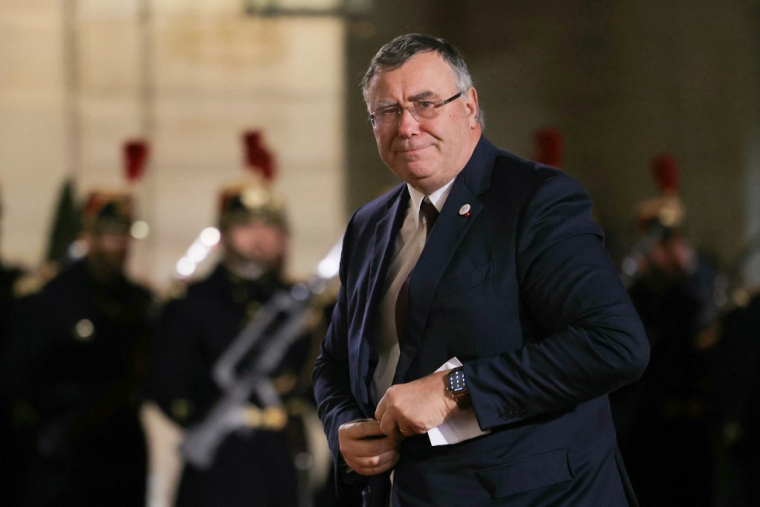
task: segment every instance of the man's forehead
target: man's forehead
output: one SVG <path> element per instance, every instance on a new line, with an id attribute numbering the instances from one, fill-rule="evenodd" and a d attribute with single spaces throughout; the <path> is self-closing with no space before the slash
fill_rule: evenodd
<path id="1" fill-rule="evenodd" d="M 423 53 L 414 56 L 398 68 L 378 71 L 370 82 L 368 98 L 370 105 L 379 102 L 395 102 L 399 100 L 411 100 L 428 96 L 438 95 L 446 89 L 455 87 L 455 76 L 447 62 L 436 53 Z"/>

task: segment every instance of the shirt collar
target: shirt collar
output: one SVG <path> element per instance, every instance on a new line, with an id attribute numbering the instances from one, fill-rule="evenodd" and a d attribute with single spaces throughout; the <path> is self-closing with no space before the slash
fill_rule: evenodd
<path id="1" fill-rule="evenodd" d="M 455 177 L 445 185 L 428 196 L 427 197 L 439 213 L 442 209 L 454 183 Z M 427 196 L 422 193 L 407 183 L 407 187 L 410 195 L 410 210 L 414 211 L 415 220 L 419 227 L 419 213 L 422 200 Z"/>

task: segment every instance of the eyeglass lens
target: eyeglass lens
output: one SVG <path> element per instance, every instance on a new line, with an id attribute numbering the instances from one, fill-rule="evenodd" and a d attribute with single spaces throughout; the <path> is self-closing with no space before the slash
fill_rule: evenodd
<path id="1" fill-rule="evenodd" d="M 432 119 L 440 114 L 440 108 L 461 96 L 461 92 L 443 101 L 436 103 L 428 101 L 415 101 L 412 106 L 406 108 L 415 119 L 419 122 Z M 399 105 L 381 109 L 376 111 L 370 115 L 370 121 L 375 129 L 380 130 L 400 123 L 402 109 Z"/>

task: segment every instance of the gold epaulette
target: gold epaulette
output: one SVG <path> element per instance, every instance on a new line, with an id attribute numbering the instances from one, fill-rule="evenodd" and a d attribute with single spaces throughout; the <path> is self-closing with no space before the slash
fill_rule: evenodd
<path id="1" fill-rule="evenodd" d="M 748 306 L 750 302 L 760 294 L 760 287 L 740 287 L 731 292 L 731 303 L 735 306 L 741 308 Z"/>
<path id="2" fill-rule="evenodd" d="M 174 300 L 180 300 L 185 298 L 187 294 L 188 283 L 184 281 L 180 280 L 174 280 L 164 292 L 160 298 L 163 303 L 167 303 Z"/>
<path id="3" fill-rule="evenodd" d="M 57 275 L 59 271 L 57 264 L 53 263 L 48 263 L 42 265 L 37 269 L 20 277 L 14 284 L 13 289 L 13 294 L 15 298 L 21 298 L 33 295 L 41 291 L 47 284 L 47 283 Z"/>
<path id="4" fill-rule="evenodd" d="M 194 405 L 192 401 L 181 398 L 176 398 L 171 401 L 170 410 L 171 417 L 176 421 L 183 423 L 187 422 L 194 411 Z"/>
<path id="5" fill-rule="evenodd" d="M 288 371 L 272 379 L 272 383 L 275 390 L 279 395 L 289 394 L 297 385 L 298 378 L 293 371 Z"/>
<path id="6" fill-rule="evenodd" d="M 255 429 L 273 431 L 280 431 L 285 428 L 287 421 L 287 414 L 283 408 L 279 407 L 268 407 L 263 410 L 255 405 L 251 404 L 247 404 L 242 410 L 242 414 L 245 427 Z"/>

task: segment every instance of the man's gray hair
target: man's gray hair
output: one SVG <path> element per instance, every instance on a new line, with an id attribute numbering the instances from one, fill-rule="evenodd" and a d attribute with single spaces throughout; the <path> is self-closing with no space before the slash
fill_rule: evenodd
<path id="1" fill-rule="evenodd" d="M 415 33 L 400 36 L 383 46 L 374 57 L 361 82 L 362 93 L 365 103 L 369 104 L 368 96 L 370 83 L 374 76 L 380 72 L 399 68 L 411 58 L 419 53 L 430 52 L 438 53 L 450 66 L 454 72 L 456 85 L 459 92 L 466 94 L 473 86 L 473 81 L 463 56 L 453 45 L 443 39 Z M 480 126 L 484 128 L 485 118 L 483 110 L 479 107 L 477 120 Z"/>

